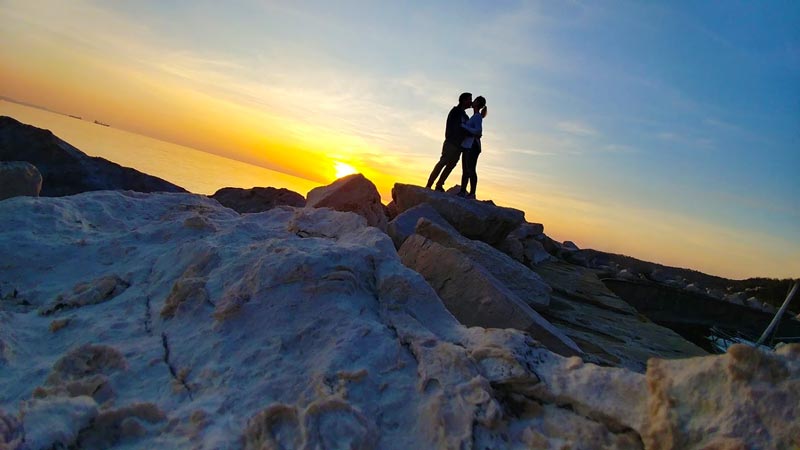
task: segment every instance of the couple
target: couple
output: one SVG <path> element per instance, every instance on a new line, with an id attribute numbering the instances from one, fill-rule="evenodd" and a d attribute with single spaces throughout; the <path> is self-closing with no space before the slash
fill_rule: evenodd
<path id="1" fill-rule="evenodd" d="M 447 117 L 445 136 L 441 157 L 431 173 L 425 188 L 431 189 L 438 176 L 435 189 L 439 191 L 444 191 L 444 184 L 450 173 L 457 164 L 462 152 L 464 155 L 462 165 L 462 177 L 459 196 L 474 199 L 477 181 L 476 167 L 478 157 L 481 151 L 482 120 L 486 117 L 487 111 L 485 97 L 479 96 L 473 101 L 472 94 L 464 92 L 459 97 L 459 104 L 453 107 Z M 473 114 L 470 119 L 464 110 L 473 108 Z M 467 185 L 468 181 L 470 185 L 469 193 L 467 193 Z"/>

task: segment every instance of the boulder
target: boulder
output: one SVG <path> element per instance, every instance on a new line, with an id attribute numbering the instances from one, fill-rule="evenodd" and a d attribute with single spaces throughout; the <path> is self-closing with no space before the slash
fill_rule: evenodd
<path id="1" fill-rule="evenodd" d="M 544 233 L 542 224 L 530 223 L 525 222 L 512 232 L 499 244 L 495 247 L 529 267 L 554 258 L 548 253 L 541 242 L 535 237 Z"/>
<path id="2" fill-rule="evenodd" d="M 392 239 L 397 249 L 399 249 L 403 242 L 410 236 L 415 233 L 415 230 L 418 220 L 423 217 L 456 234 L 459 233 L 432 207 L 426 203 L 422 203 L 411 208 L 398 215 L 393 220 L 388 223 L 387 232 Z"/>
<path id="3" fill-rule="evenodd" d="M 578 246 L 573 242 L 571 241 L 564 241 L 562 245 L 562 249 L 569 251 L 575 251 L 579 250 Z"/>
<path id="4" fill-rule="evenodd" d="M 266 211 L 278 206 L 283 205 L 295 207 L 301 207 L 305 206 L 305 200 L 302 195 L 284 188 L 262 187 L 255 187 L 247 189 L 227 187 L 219 190 L 210 196 L 221 204 L 240 213 L 256 213 Z"/>
<path id="5" fill-rule="evenodd" d="M 734 344 L 725 355 L 681 360 L 668 360 L 654 359 L 649 362 L 646 376 L 649 393 L 647 420 L 640 434 L 647 449 L 695 448 L 757 449 L 787 449 L 797 447 L 800 434 L 800 345 L 787 345 L 775 353 L 740 344 Z"/>
<path id="6" fill-rule="evenodd" d="M 617 278 L 624 280 L 639 280 L 640 278 L 637 274 L 633 273 L 627 269 L 623 269 L 617 273 Z"/>
<path id="7" fill-rule="evenodd" d="M 56 136 L 50 131 L 24 124 L 10 117 L 0 116 L 0 161 L 26 161 L 36 166 L 43 179 L 40 196 L 61 196 L 72 195 L 83 192 L 101 190 L 129 190 L 141 192 L 186 192 L 183 188 L 156 177 L 117 164 L 99 157 L 91 157 Z"/>
<path id="8" fill-rule="evenodd" d="M 484 202 L 469 200 L 453 195 L 411 185 L 397 183 L 392 190 L 392 197 L 400 213 L 422 203 L 428 203 L 457 230 L 463 235 L 469 238 L 483 241 L 492 245 L 499 244 L 512 231 L 524 222 L 524 212 L 515 209 L 495 206 Z"/>
<path id="9" fill-rule="evenodd" d="M 354 174 L 339 179 L 329 185 L 312 189 L 307 195 L 306 206 L 317 208 L 327 207 L 339 211 L 356 213 L 367 219 L 367 224 L 386 231 L 387 225 L 387 220 L 380 196 L 375 185 L 361 174 Z"/>
<path id="10" fill-rule="evenodd" d="M 478 326 L 486 328 L 512 328 L 525 331 L 552 351 L 565 355 L 581 354 L 580 348 L 492 275 L 489 270 L 460 251 L 453 248 L 449 248 L 417 234 L 406 239 L 399 252 L 403 264 L 421 274 L 435 290 L 450 312 L 462 323 L 467 326 Z"/>
<path id="11" fill-rule="evenodd" d="M 698 293 L 705 294 L 705 290 L 700 286 L 694 283 L 687 285 L 684 289 L 690 292 L 694 293 Z"/>
<path id="12" fill-rule="evenodd" d="M 387 205 L 385 205 L 384 211 L 389 221 L 394 220 L 399 214 L 396 205 L 394 201 L 390 201 Z"/>
<path id="13" fill-rule="evenodd" d="M 541 243 L 543 247 L 547 252 L 553 256 L 558 257 L 562 254 L 562 245 L 545 234 L 543 233 L 534 237 L 535 239 Z"/>
<path id="14" fill-rule="evenodd" d="M 735 293 L 729 294 L 724 297 L 725 300 L 729 302 L 741 305 L 745 304 L 747 300 L 747 295 L 742 292 L 739 292 Z"/>
<path id="15" fill-rule="evenodd" d="M 42 187 L 42 176 L 34 165 L 23 161 L 14 161 L 10 162 L 0 162 L 0 200 L 18 196 L 27 196 L 38 197 Z"/>
<path id="16" fill-rule="evenodd" d="M 417 223 L 415 229 L 416 233 L 439 244 L 459 251 L 487 270 L 494 278 L 529 306 L 538 311 L 546 309 L 549 304 L 552 288 L 537 274 L 498 250 L 483 242 L 467 239 L 456 232 L 450 227 L 443 227 L 425 218 L 420 218 Z"/>

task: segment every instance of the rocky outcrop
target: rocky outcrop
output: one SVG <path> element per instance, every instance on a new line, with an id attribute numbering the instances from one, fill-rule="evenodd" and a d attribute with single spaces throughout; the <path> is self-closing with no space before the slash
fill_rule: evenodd
<path id="1" fill-rule="evenodd" d="M 540 314 L 552 323 L 579 345 L 589 357 L 586 359 L 607 365 L 624 367 L 639 372 L 644 372 L 649 358 L 681 358 L 703 355 L 707 353 L 668 328 L 653 323 L 607 288 L 592 270 L 562 261 L 543 262 L 532 269 L 553 289 L 550 298 L 550 306 Z"/>
<path id="2" fill-rule="evenodd" d="M 443 227 L 423 217 L 418 222 L 415 228 L 415 233 L 446 247 L 456 249 L 487 270 L 499 283 L 532 308 L 538 311 L 544 310 L 549 306 L 551 288 L 540 276 L 496 249 L 480 241 L 469 240 L 456 232 L 450 227 Z"/>
<path id="3" fill-rule="evenodd" d="M 422 203 L 413 207 L 398 215 L 387 225 L 387 232 L 392 239 L 398 250 L 406 239 L 415 233 L 416 226 L 419 219 L 424 218 L 442 227 L 450 230 L 454 233 L 458 233 L 435 209 L 426 203 Z"/>
<path id="4" fill-rule="evenodd" d="M 512 328 L 525 331 L 551 350 L 564 355 L 582 354 L 580 348 L 551 324 L 545 320 L 528 305 L 493 276 L 491 272 L 460 251 L 439 244 L 420 235 L 412 235 L 402 246 L 399 253 L 404 264 L 422 275 L 434 289 L 452 314 L 462 323 L 467 326 L 478 326 L 488 328 Z"/>
<path id="5" fill-rule="evenodd" d="M 555 323 L 622 358 L 600 361 L 617 367 L 603 367 L 556 355 L 519 330 L 461 326 L 423 277 L 403 265 L 390 239 L 359 216 L 325 209 L 277 207 L 262 214 L 242 216 L 201 195 L 102 191 L 60 198 L 22 198 L 0 203 L 0 254 L 15 256 L 0 265 L 2 288 L 32 309 L 9 308 L 4 297 L 0 305 L 0 443 L 45 448 L 408 448 L 699 448 L 707 444 L 791 448 L 797 421 L 798 347 L 788 345 L 775 355 L 732 349 L 729 355 L 653 362 L 645 375 L 625 369 L 641 357 L 660 354 L 645 345 L 672 346 L 668 335 L 631 323 L 644 322 L 585 273 L 563 262 L 540 264 L 536 271 L 555 288 L 548 313 Z M 123 293 L 44 317 L 34 312 L 64 293 L 74 293 L 75 280 L 100 280 L 108 274 L 121 274 L 129 285 Z M 446 254 L 463 253 L 416 234 L 404 243 L 423 238 Z M 487 280 L 492 275 L 467 256 L 454 264 L 469 264 Z M 52 335 L 50 323 L 69 316 L 70 324 Z M 602 359 L 594 348 L 584 359 Z"/>
<path id="6" fill-rule="evenodd" d="M 262 187 L 254 187 L 249 189 L 226 187 L 219 190 L 210 196 L 221 204 L 240 213 L 256 213 L 266 211 L 278 206 L 283 205 L 297 207 L 301 207 L 305 206 L 305 200 L 302 195 L 284 188 Z"/>
<path id="7" fill-rule="evenodd" d="M 29 163 L 22 161 L 13 161 L 9 162 L 0 162 L 0 200 L 20 196 L 27 196 L 38 197 L 41 190 L 42 184 L 42 177 L 36 167 Z"/>
<path id="8" fill-rule="evenodd" d="M 400 213 L 422 203 L 427 203 L 431 206 L 456 229 L 463 235 L 471 239 L 480 240 L 493 245 L 500 243 L 507 235 L 524 221 L 524 212 L 510 208 L 498 207 L 488 203 L 464 199 L 457 196 L 431 190 L 416 186 L 397 183 L 392 190 L 392 197 Z"/>
<path id="9" fill-rule="evenodd" d="M 691 360 L 654 360 L 649 363 L 646 377 L 649 395 L 647 418 L 642 430 L 642 438 L 647 448 L 656 450 L 686 448 L 731 448 L 789 449 L 800 446 L 800 345 L 786 346 L 775 354 L 737 343 L 725 355 Z"/>
<path id="10" fill-rule="evenodd" d="M 128 168 L 98 157 L 91 157 L 64 141 L 55 136 L 52 132 L 21 123 L 13 118 L 2 116 L 0 120 L 0 161 L 26 161 L 36 166 L 43 179 L 40 196 L 66 196 L 88 191 L 103 190 L 129 190 L 141 192 L 186 192 L 184 189 L 159 178 Z"/>
<path id="11" fill-rule="evenodd" d="M 362 216 L 367 220 L 367 224 L 386 231 L 387 219 L 379 194 L 375 185 L 361 174 L 354 174 L 339 179 L 330 185 L 312 189 L 307 195 L 306 206 L 317 208 L 327 207 L 338 211 L 353 212 Z"/>
<path id="12" fill-rule="evenodd" d="M 530 223 L 525 222 L 513 231 L 500 243 L 496 247 L 513 258 L 529 267 L 534 266 L 545 261 L 550 261 L 555 259 L 545 248 L 541 241 L 545 239 L 543 232 L 544 228 L 542 224 Z"/>

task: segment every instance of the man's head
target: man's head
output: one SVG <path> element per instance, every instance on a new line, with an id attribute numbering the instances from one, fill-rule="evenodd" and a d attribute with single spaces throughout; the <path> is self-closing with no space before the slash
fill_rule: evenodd
<path id="1" fill-rule="evenodd" d="M 460 108 L 465 110 L 471 107 L 472 103 L 472 94 L 468 92 L 463 92 L 459 97 L 459 106 Z"/>

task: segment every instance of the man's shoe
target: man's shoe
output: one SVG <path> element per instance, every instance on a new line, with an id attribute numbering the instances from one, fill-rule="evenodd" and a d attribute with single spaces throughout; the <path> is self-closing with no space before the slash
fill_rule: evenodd
<path id="1" fill-rule="evenodd" d="M 443 186 L 437 185 L 435 189 L 435 191 L 441 192 L 445 192 L 445 188 L 444 190 Z"/>

